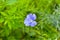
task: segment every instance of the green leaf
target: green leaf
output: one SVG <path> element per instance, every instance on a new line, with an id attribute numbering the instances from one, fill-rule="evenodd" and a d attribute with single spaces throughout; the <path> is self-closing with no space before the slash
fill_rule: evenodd
<path id="1" fill-rule="evenodd" d="M 2 18 L 0 18 L 0 23 L 4 22 L 4 19 Z"/>
<path id="2" fill-rule="evenodd" d="M 56 0 L 56 3 L 60 4 L 60 0 Z"/>
<path id="3" fill-rule="evenodd" d="M 17 40 L 13 37 L 15 36 L 10 36 L 9 35 L 8 40 Z"/>
<path id="4" fill-rule="evenodd" d="M 18 0 L 6 0 L 7 5 L 12 5 L 13 4 Z"/>

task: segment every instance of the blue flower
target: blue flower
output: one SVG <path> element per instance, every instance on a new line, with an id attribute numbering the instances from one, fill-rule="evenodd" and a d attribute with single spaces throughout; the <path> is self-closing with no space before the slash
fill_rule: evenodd
<path id="1" fill-rule="evenodd" d="M 36 19 L 36 15 L 34 14 L 28 14 L 24 21 L 24 24 L 27 26 L 35 27 L 33 26 L 37 25 L 37 22 L 35 21 Z"/>
<path id="2" fill-rule="evenodd" d="M 34 14 L 31 14 L 27 15 L 27 18 L 29 18 L 33 20 L 36 20 L 36 15 Z"/>

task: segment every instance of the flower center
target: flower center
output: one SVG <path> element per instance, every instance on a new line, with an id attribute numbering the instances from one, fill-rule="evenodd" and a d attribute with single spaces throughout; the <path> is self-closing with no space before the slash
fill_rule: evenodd
<path id="1" fill-rule="evenodd" d="M 33 22 L 33 20 L 30 20 L 30 22 Z"/>

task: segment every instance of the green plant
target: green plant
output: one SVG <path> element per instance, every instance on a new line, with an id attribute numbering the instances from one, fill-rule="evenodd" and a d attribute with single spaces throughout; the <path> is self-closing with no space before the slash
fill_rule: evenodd
<path id="1" fill-rule="evenodd" d="M 0 40 L 58 40 L 60 37 L 60 1 L 58 0 L 0 0 Z M 24 25 L 24 21 L 26 17 L 29 13 L 33 13 L 36 14 L 37 18 L 36 20 L 37 24 L 36 26 L 32 27 L 28 26 L 30 27 L 28 27 Z"/>

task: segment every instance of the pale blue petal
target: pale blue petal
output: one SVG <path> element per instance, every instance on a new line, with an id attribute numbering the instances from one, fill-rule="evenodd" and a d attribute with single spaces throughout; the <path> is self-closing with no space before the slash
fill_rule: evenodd
<path id="1" fill-rule="evenodd" d="M 37 19 L 36 18 L 36 15 L 34 14 L 29 14 L 28 13 L 27 18 L 29 18 L 33 20 Z"/>
<path id="2" fill-rule="evenodd" d="M 27 18 L 24 20 L 24 24 L 27 26 L 30 26 L 30 24 L 33 20 Z"/>
<path id="3" fill-rule="evenodd" d="M 37 23 L 38 22 L 34 21 L 30 23 L 30 26 L 33 27 L 37 25 Z"/>
<path id="4" fill-rule="evenodd" d="M 36 16 L 37 15 L 33 14 L 34 20 L 36 20 Z"/>

